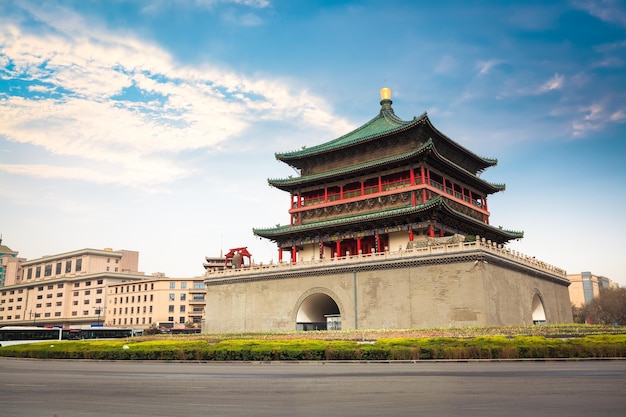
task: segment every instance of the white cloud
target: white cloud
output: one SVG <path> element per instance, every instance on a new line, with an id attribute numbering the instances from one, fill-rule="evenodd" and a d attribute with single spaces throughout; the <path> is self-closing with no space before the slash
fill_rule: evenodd
<path id="1" fill-rule="evenodd" d="M 591 15 L 601 20 L 612 23 L 616 23 L 622 25 L 626 25 L 626 10 L 622 1 L 618 0 L 575 0 L 571 3 L 576 7 L 585 11 Z"/>
<path id="2" fill-rule="evenodd" d="M 586 115 L 584 115 L 584 120 L 592 121 L 599 120 L 602 116 L 604 110 L 603 106 L 597 103 L 584 107 L 579 110 Z"/>
<path id="3" fill-rule="evenodd" d="M 197 5 L 212 6 L 218 3 L 229 3 L 242 5 L 257 8 L 264 8 L 269 6 L 270 4 L 269 0 L 196 0 L 195 2 Z M 183 2 L 186 0 L 182 0 Z"/>
<path id="4" fill-rule="evenodd" d="M 263 24 L 263 19 L 256 15 L 252 13 L 245 13 L 247 14 L 240 15 L 228 14 L 226 20 L 232 23 L 238 24 L 242 26 L 257 26 Z"/>
<path id="5" fill-rule="evenodd" d="M 564 85 L 565 77 L 559 74 L 555 74 L 554 76 L 547 81 L 539 88 L 538 92 L 543 93 L 555 90 L 561 89 Z"/>
<path id="6" fill-rule="evenodd" d="M 487 75 L 493 67 L 494 67 L 502 63 L 502 60 L 493 59 L 492 60 L 484 61 L 479 61 L 476 65 L 477 68 L 479 72 L 479 76 Z"/>
<path id="7" fill-rule="evenodd" d="M 616 111 L 609 116 L 609 120 L 615 122 L 619 122 L 626 121 L 626 111 L 625 109 L 621 109 Z"/>
<path id="8" fill-rule="evenodd" d="M 578 114 L 583 115 L 572 122 L 572 131 L 574 136 L 584 136 L 590 132 L 602 130 L 609 124 L 626 122 L 626 109 L 622 108 L 614 109 L 615 106 L 602 102 L 595 102 L 587 106 L 584 106 L 578 109 Z"/>
<path id="9" fill-rule="evenodd" d="M 9 77 L 17 77 L 31 83 L 27 89 L 36 96 L 9 96 L 0 102 L 0 135 L 12 141 L 36 146 L 52 154 L 72 157 L 76 166 L 63 169 L 49 165 L 2 167 L 5 172 L 48 178 L 73 178 L 96 182 L 110 182 L 141 187 L 151 184 L 165 184 L 192 174 L 190 169 L 173 157 L 183 151 L 216 148 L 246 131 L 256 121 L 268 120 L 303 125 L 333 134 L 348 131 L 352 126 L 347 121 L 335 118 L 324 100 L 274 79 L 254 78 L 208 64 L 202 67 L 181 66 L 167 52 L 152 44 L 136 39 L 129 33 L 113 33 L 99 27 L 97 22 L 87 22 L 71 11 L 32 6 L 27 11 L 46 28 L 45 33 L 33 33 L 15 24 L 11 17 L 0 18 L 0 56 L 6 73 L 9 61 L 12 65 Z M 267 2 L 244 2 L 265 8 Z M 90 161 L 96 162 L 86 170 L 81 166 Z"/>
<path id="10" fill-rule="evenodd" d="M 82 178 L 86 181 L 100 183 L 108 183 L 112 182 L 108 177 L 104 176 L 99 172 L 92 169 L 76 167 L 58 167 L 41 164 L 0 164 L 0 171 L 12 174 L 27 175 L 40 178 L 53 179 L 69 179 Z"/>
<path id="11" fill-rule="evenodd" d="M 152 0 L 145 5 L 141 9 L 143 13 L 153 15 L 169 11 L 173 9 L 188 8 L 186 9 L 197 8 L 211 10 L 218 5 L 227 5 L 231 4 L 258 9 L 268 8 L 271 4 L 269 0 Z"/>

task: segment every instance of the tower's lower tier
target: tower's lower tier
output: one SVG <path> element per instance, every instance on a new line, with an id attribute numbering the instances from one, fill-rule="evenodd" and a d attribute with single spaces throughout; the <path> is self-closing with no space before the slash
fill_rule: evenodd
<path id="1" fill-rule="evenodd" d="M 426 248 L 304 263 L 257 266 L 239 270 L 229 270 L 208 274 L 205 280 L 207 293 L 204 332 L 290 331 L 297 330 L 406 328 L 445 326 L 518 325 L 573 322 L 568 290 L 569 283 L 563 271 L 497 247 L 474 242 Z"/>

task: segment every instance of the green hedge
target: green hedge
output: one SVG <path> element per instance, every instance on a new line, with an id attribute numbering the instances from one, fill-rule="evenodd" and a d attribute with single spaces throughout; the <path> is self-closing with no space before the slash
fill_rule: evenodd
<path id="1" fill-rule="evenodd" d="M 0 356 L 47 359 L 145 360 L 246 361 L 287 361 L 304 360 L 308 361 L 361 360 L 495 359 L 552 358 L 593 358 L 626 357 L 626 335 L 591 335 L 586 337 L 566 339 L 546 338 L 542 336 L 520 336 L 509 338 L 502 336 L 489 336 L 464 339 L 460 338 L 410 338 L 380 339 L 374 342 L 362 342 L 342 340 L 225 340 L 215 343 L 199 340 L 101 341 L 75 341 L 18 345 L 0 348 Z"/>

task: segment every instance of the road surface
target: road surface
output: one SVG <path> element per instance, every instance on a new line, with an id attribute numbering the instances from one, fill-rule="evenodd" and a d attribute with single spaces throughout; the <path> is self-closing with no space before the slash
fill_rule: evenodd
<path id="1" fill-rule="evenodd" d="M 0 417 L 73 417 L 272 416 L 499 416 L 596 416 L 626 416 L 626 360 L 587 361 L 470 362 L 362 363 L 218 363 L 52 360 L 25 360 L 0 358 Z"/>

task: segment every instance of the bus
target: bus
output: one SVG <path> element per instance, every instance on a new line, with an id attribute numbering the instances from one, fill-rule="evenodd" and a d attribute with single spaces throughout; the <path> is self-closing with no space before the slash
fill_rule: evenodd
<path id="1" fill-rule="evenodd" d="M 7 326 L 0 328 L 0 347 L 28 343 L 32 343 L 48 341 L 58 341 L 63 340 L 63 329 L 59 328 L 27 327 L 17 326 Z"/>
<path id="2" fill-rule="evenodd" d="M 0 347 L 21 344 L 51 341 L 76 340 L 109 339 L 113 339 L 126 338 L 141 335 L 141 332 L 138 332 L 131 328 L 93 327 L 95 328 L 71 328 L 49 327 L 5 326 L 0 329 Z"/>

